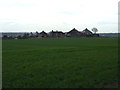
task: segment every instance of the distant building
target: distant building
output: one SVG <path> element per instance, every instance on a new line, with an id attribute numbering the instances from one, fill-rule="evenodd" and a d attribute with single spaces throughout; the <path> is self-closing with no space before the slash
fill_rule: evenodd
<path id="1" fill-rule="evenodd" d="M 81 37 L 82 33 L 77 30 L 74 28 L 72 30 L 66 33 L 66 37 Z"/>
<path id="2" fill-rule="evenodd" d="M 99 34 L 93 34 L 93 37 L 99 37 Z"/>
<path id="3" fill-rule="evenodd" d="M 51 32 L 47 33 L 44 31 L 43 31 L 39 33 L 36 31 L 35 33 L 29 32 L 31 33 L 26 33 L 22 32 L 18 33 L 12 32 L 13 33 L 10 32 L 6 33 L 2 33 L 2 38 L 5 39 L 19 39 L 34 38 L 48 38 L 46 37 L 51 38 L 56 38 L 71 37 L 99 37 L 99 34 L 94 34 L 89 30 L 86 28 L 86 29 L 82 31 L 78 31 L 78 30 L 74 28 L 68 32 L 63 33 L 62 31 L 54 31 L 52 30 Z"/>
<path id="4" fill-rule="evenodd" d="M 48 37 L 48 34 L 46 32 L 42 31 L 42 32 L 38 34 L 38 38 L 44 38 Z"/>
<path id="5" fill-rule="evenodd" d="M 49 33 L 49 37 L 58 38 L 60 38 L 65 37 L 65 33 L 64 33 L 61 31 L 53 31 L 53 30 Z"/>
<path id="6" fill-rule="evenodd" d="M 83 36 L 89 37 L 93 36 L 93 33 L 89 30 L 86 28 L 86 29 L 82 31 Z"/>
<path id="7" fill-rule="evenodd" d="M 23 33 L 17 33 L 11 32 L 13 33 L 7 32 L 9 33 L 2 33 L 2 38 L 6 36 L 9 38 L 10 37 L 15 38 L 19 36 L 23 36 L 25 34 Z"/>

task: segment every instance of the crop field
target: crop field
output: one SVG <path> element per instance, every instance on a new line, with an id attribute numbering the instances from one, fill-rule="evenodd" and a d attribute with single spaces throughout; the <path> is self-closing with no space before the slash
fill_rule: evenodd
<path id="1" fill-rule="evenodd" d="M 3 40 L 2 43 L 3 47 L 2 48 L 2 65 L 3 69 L 2 76 L 3 77 L 2 84 L 3 88 L 115 88 L 117 87 L 118 77 L 118 39 L 116 38 L 55 38 L 42 38 L 40 39 L 32 39 L 10 40 Z"/>

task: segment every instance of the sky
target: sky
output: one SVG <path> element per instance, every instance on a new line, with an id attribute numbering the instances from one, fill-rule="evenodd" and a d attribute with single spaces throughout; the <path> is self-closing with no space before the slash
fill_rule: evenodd
<path id="1" fill-rule="evenodd" d="M 67 32 L 75 28 L 80 31 L 85 30 L 83 29 L 87 28 L 90 30 L 94 27 L 96 27 L 98 29 L 98 33 L 114 33 L 118 32 L 118 1 L 120 0 L 0 0 L 0 32 L 36 32 L 36 31 L 40 32 L 44 30 L 45 32 L 49 32 L 53 30 L 56 31 L 56 30 L 59 31 Z"/>

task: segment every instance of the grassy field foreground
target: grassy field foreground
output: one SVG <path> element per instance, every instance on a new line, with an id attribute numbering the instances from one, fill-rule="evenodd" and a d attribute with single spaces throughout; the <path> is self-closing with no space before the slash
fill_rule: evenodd
<path id="1" fill-rule="evenodd" d="M 3 88 L 80 88 L 109 87 L 116 87 L 117 85 L 118 61 L 118 43 L 117 38 L 69 38 L 53 39 L 47 38 L 49 39 L 35 39 L 13 40 L 3 40 L 3 44 L 2 42 L 3 48 L 3 59 L 2 63 L 3 69 Z"/>

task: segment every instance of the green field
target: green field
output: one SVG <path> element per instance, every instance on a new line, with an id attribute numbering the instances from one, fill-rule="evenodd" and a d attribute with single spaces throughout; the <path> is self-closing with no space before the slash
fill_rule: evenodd
<path id="1" fill-rule="evenodd" d="M 47 39 L 34 39 L 12 40 L 3 40 L 2 43 L 3 47 L 2 48 L 3 59 L 2 63 L 3 69 L 3 80 L 2 85 L 3 83 L 3 88 L 104 88 L 117 87 L 118 73 L 118 39 L 116 38 L 57 38 L 55 39 L 49 38 Z"/>

